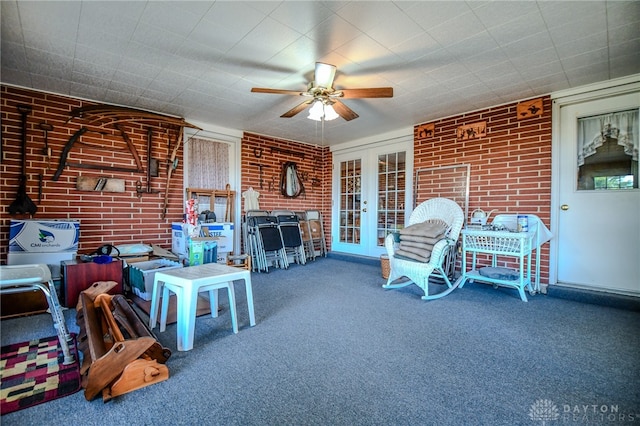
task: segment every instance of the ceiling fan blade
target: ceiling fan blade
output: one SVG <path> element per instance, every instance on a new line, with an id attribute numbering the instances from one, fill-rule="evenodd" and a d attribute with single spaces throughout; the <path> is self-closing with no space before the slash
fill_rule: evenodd
<path id="1" fill-rule="evenodd" d="M 302 111 L 307 108 L 308 105 L 312 103 L 315 99 L 310 99 L 299 104 L 290 110 L 281 115 L 282 118 L 290 118 L 296 115 Z"/>
<path id="2" fill-rule="evenodd" d="M 336 66 L 328 64 L 317 62 L 316 64 L 314 78 L 315 87 L 327 88 L 331 88 L 332 86 L 336 71 Z"/>
<path id="3" fill-rule="evenodd" d="M 333 100 L 333 104 L 332 105 L 337 114 L 347 121 L 349 121 L 359 117 L 359 115 L 352 110 L 347 106 L 341 102 L 337 100 Z"/>
<path id="4" fill-rule="evenodd" d="M 345 89 L 337 90 L 336 93 L 342 92 L 342 98 L 388 98 L 393 97 L 393 87 L 381 87 L 379 88 L 372 88 L 350 89 Z"/>
<path id="5" fill-rule="evenodd" d="M 252 87 L 251 92 L 256 93 L 278 94 L 298 95 L 302 95 L 304 92 L 293 90 L 269 89 L 271 88 L 253 88 Z"/>

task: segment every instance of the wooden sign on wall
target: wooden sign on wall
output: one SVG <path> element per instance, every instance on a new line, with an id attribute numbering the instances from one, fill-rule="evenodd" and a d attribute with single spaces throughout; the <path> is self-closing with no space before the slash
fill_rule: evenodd
<path id="1" fill-rule="evenodd" d="M 539 99 L 530 100 L 518 103 L 517 106 L 517 119 L 521 119 L 533 117 L 542 115 L 543 111 L 543 98 L 537 98 Z"/>
<path id="2" fill-rule="evenodd" d="M 459 126 L 457 129 L 457 140 L 468 140 L 475 139 L 486 136 L 486 121 L 482 121 L 467 125 Z"/>
<path id="3" fill-rule="evenodd" d="M 425 139 L 430 138 L 434 136 L 435 128 L 434 122 L 429 124 L 426 124 L 422 125 L 417 128 L 417 138 L 420 139 Z"/>

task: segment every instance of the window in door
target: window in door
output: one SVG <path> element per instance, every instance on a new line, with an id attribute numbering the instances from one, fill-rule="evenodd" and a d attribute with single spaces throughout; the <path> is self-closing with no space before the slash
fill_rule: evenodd
<path id="1" fill-rule="evenodd" d="M 360 224 L 362 167 L 360 159 L 356 159 L 340 162 L 340 204 L 339 208 L 340 216 L 340 242 L 360 244 Z"/>
<path id="2" fill-rule="evenodd" d="M 377 226 L 377 246 L 383 246 L 385 237 L 391 232 L 395 232 L 402 228 L 405 222 L 405 199 L 406 171 L 406 156 L 405 152 L 395 152 L 397 153 L 384 154 L 378 155 L 378 203 Z"/>
<path id="3" fill-rule="evenodd" d="M 638 109 L 587 117 L 578 119 L 578 190 L 618 190 L 638 188 Z"/>

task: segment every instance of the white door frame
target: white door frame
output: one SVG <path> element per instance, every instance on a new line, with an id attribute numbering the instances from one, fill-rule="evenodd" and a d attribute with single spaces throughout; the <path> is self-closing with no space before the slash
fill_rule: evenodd
<path id="1" fill-rule="evenodd" d="M 367 193 L 362 195 L 368 200 L 366 221 L 362 223 L 361 240 L 358 251 L 341 251 L 345 253 L 376 257 L 385 252 L 385 248 L 376 246 L 377 234 L 363 235 L 364 231 L 376 232 L 377 226 L 377 163 L 378 155 L 384 151 L 388 153 L 404 151 L 406 155 L 405 210 L 405 225 L 412 210 L 413 202 L 413 169 L 414 165 L 413 140 L 413 134 L 402 137 L 398 137 L 355 147 L 333 151 L 332 202 L 332 237 L 331 249 L 335 251 L 336 237 L 339 237 L 339 180 L 340 176 L 339 161 L 358 158 L 362 159 L 363 174 L 362 179 L 362 186 L 366 185 Z M 365 167 L 371 170 L 376 169 L 375 173 L 365 174 Z"/>
<path id="2" fill-rule="evenodd" d="M 550 219 L 551 223 L 551 231 L 554 236 L 550 241 L 549 284 L 558 284 L 558 257 L 559 250 L 558 237 L 558 226 L 561 201 L 560 186 L 560 150 L 561 130 L 560 107 L 632 92 L 640 90 L 640 74 L 573 89 L 551 93 L 552 105 L 552 162 L 551 205 Z"/>

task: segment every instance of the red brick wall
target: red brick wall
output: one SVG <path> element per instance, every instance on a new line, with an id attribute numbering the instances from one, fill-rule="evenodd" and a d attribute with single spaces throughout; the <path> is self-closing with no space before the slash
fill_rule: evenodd
<path id="1" fill-rule="evenodd" d="M 496 213 L 526 213 L 538 215 L 546 225 L 550 228 L 551 177 L 551 100 L 548 96 L 543 98 L 543 115 L 519 120 L 516 114 L 516 103 L 500 106 L 434 121 L 435 129 L 432 138 L 419 137 L 418 126 L 414 127 L 414 169 L 470 164 L 469 213 L 478 207 L 486 211 L 497 209 Z M 472 124 L 486 120 L 486 137 L 463 141 L 457 139 L 456 129 L 460 126 Z M 429 182 L 421 180 L 416 200 L 421 201 L 438 195 L 449 182 Z M 545 244 L 541 251 L 541 282 L 548 283 L 549 273 L 549 244 Z"/>
<path id="2" fill-rule="evenodd" d="M 95 170 L 66 167 L 57 181 L 52 181 L 64 147 L 74 133 L 87 123 L 81 119 L 69 120 L 71 109 L 92 104 L 72 98 L 0 85 L 2 116 L 2 160 L 1 164 L 0 261 L 6 263 L 10 219 L 27 219 L 27 216 L 9 216 L 7 207 L 15 200 L 21 171 L 21 115 L 17 109 L 19 103 L 33 107 L 27 118 L 27 194 L 39 208 L 33 219 L 80 219 L 80 232 L 79 253 L 89 253 L 102 244 L 119 244 L 136 243 L 157 244 L 168 249 L 171 245 L 170 222 L 182 220 L 183 210 L 183 170 L 181 161 L 173 172 L 170 184 L 170 201 L 166 219 L 161 219 L 167 172 L 167 161 L 170 155 L 166 130 L 154 128 L 151 157 L 159 160 L 159 177 L 151 177 L 151 189 L 157 193 L 137 195 L 135 182 L 141 182 L 146 190 L 147 144 L 146 125 L 123 125 L 124 130 L 134 145 L 144 169 L 142 173 Z M 133 157 L 120 135 L 115 131 L 105 135 L 86 133 L 79 141 L 105 147 L 104 150 L 91 149 L 78 143 L 74 145 L 68 160 L 81 163 L 93 162 L 128 167 L 134 165 Z M 75 186 L 79 175 L 85 176 L 121 178 L 125 180 L 125 192 L 121 193 L 78 191 Z M 47 163 L 42 151 L 44 147 L 44 132 L 39 126 L 43 121 L 55 127 L 48 135 L 48 142 L 52 152 L 51 163 Z M 43 175 L 42 200 L 38 202 L 39 173 Z M 182 160 L 182 148 L 176 157 Z M 171 138 L 175 143 L 175 131 Z"/>
<path id="3" fill-rule="evenodd" d="M 249 133 L 245 133 L 242 140 L 241 153 L 241 169 L 242 173 L 240 194 L 251 187 L 260 193 L 259 202 L 261 210 L 274 210 L 278 209 L 298 211 L 307 210 L 318 210 L 322 213 L 327 246 L 329 247 L 331 208 L 331 182 L 332 160 L 328 147 L 324 147 Z M 279 188 L 280 177 L 282 166 L 286 162 L 295 162 L 299 173 L 303 178 L 304 194 L 296 198 L 287 198 L 281 195 Z M 262 164 L 262 189 L 260 185 L 260 169 L 254 164 Z M 244 210 L 244 203 L 240 206 Z"/>

